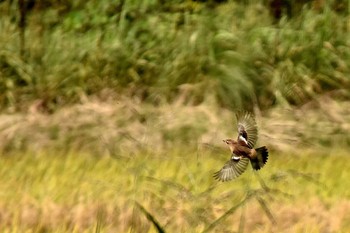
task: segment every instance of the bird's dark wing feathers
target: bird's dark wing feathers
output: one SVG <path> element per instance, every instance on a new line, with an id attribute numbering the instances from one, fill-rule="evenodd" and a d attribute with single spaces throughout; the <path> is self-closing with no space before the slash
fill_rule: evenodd
<path id="1" fill-rule="evenodd" d="M 238 177 L 239 176 L 245 171 L 249 162 L 249 159 L 245 157 L 241 157 L 240 159 L 231 159 L 225 163 L 225 164 L 222 169 L 214 173 L 214 178 L 220 181 L 224 181 L 223 182 L 231 180 Z"/>
<path id="2" fill-rule="evenodd" d="M 236 114 L 238 130 L 238 138 L 237 140 L 240 145 L 244 145 L 247 146 L 252 149 L 254 146 L 258 138 L 258 131 L 256 122 L 254 116 L 250 113 L 246 112 L 244 113 L 240 113 Z"/>

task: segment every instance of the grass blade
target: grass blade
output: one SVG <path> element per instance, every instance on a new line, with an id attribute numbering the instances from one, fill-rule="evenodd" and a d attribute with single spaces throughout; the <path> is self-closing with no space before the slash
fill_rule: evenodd
<path id="1" fill-rule="evenodd" d="M 242 233 L 244 232 L 245 222 L 245 207 L 244 205 L 241 212 L 240 225 L 239 223 L 238 233 Z"/>
<path id="2" fill-rule="evenodd" d="M 231 214 L 235 212 L 238 208 L 245 204 L 245 203 L 249 198 L 250 200 L 251 195 L 247 195 L 241 202 L 236 205 L 232 207 L 220 217 L 210 224 L 202 233 L 210 232 L 213 228 L 217 226 L 220 222 Z"/>
<path id="3" fill-rule="evenodd" d="M 105 216 L 104 217 L 104 213 L 101 207 L 99 207 L 97 211 L 97 216 L 96 214 L 97 221 L 95 231 L 95 233 L 99 233 L 101 232 L 101 228 L 103 223 L 103 220 Z"/>
<path id="4" fill-rule="evenodd" d="M 269 219 L 273 224 L 276 224 L 276 221 L 272 213 L 266 203 L 265 200 L 264 200 L 259 196 L 255 196 L 260 205 Z"/>
<path id="5" fill-rule="evenodd" d="M 162 228 L 156 218 L 145 209 L 142 205 L 137 202 L 135 202 L 137 207 L 143 212 L 146 217 L 156 228 L 158 232 L 159 233 L 165 233 L 165 231 L 163 227 Z"/>

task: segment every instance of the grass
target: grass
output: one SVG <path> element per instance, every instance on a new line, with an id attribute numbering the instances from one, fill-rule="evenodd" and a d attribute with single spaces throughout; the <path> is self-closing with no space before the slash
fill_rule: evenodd
<path id="1" fill-rule="evenodd" d="M 207 232 L 350 232 L 349 165 L 347 161 L 350 140 L 348 133 L 350 119 L 349 104 L 350 77 L 349 14 L 334 12 L 327 4 L 318 12 L 305 7 L 294 18 L 273 22 L 263 1 L 230 1 L 216 5 L 183 0 L 165 1 L 146 0 L 134 1 L 48 1 L 28 11 L 23 48 L 20 44 L 21 33 L 18 27 L 18 4 L 14 1 L 0 1 L 0 44 L 0 147 L 0 232 Z M 267 166 L 257 176 L 250 169 L 236 181 L 228 183 L 216 183 L 211 176 L 229 157 L 227 151 L 221 149 L 220 140 L 231 136 L 234 116 L 233 110 L 248 109 L 257 115 L 260 141 L 268 146 L 271 155 Z"/>
<path id="2" fill-rule="evenodd" d="M 45 149 L 83 151 L 98 154 L 104 154 L 108 152 L 111 156 L 118 157 L 141 153 L 145 151 L 160 152 L 171 150 L 175 147 L 183 147 L 194 149 L 205 147 L 210 147 L 214 148 L 222 144 L 221 140 L 235 136 L 235 114 L 216 105 L 213 101 L 214 97 L 207 99 L 204 103 L 194 106 L 180 102 L 172 104 L 164 104 L 156 106 L 144 103 L 114 94 L 116 96 L 102 101 L 98 97 L 85 99 L 84 103 L 63 107 L 51 114 L 41 113 L 34 105 L 29 112 L 24 112 L 13 114 L 0 114 L 0 151 L 5 154 L 9 152 L 34 151 Z M 304 150 L 313 149 L 322 150 L 334 147 L 341 147 L 348 148 L 350 140 L 348 132 L 350 117 L 350 102 L 332 99 L 332 95 L 326 95 L 309 102 L 300 108 L 280 107 L 274 108 L 267 112 L 255 111 L 259 127 L 259 138 L 261 142 L 278 151 Z"/>
<path id="3" fill-rule="evenodd" d="M 20 56 L 17 4 L 10 5 L 6 1 L 0 4 L 2 15 L 0 41 L 4 45 L 0 51 L 1 82 L 0 106 L 10 112 L 27 110 L 29 105 L 36 101 L 40 101 L 43 112 L 52 112 L 62 106 L 82 102 L 86 96 L 101 95 L 106 89 L 153 104 L 176 102 L 180 96 L 184 102 L 194 105 L 201 103 L 209 96 L 215 96 L 216 104 L 229 109 L 245 108 L 252 110 L 253 106 L 265 109 L 285 103 L 293 105 L 303 104 L 318 95 L 334 90 L 349 89 L 349 38 L 348 15 L 337 13 L 326 5 L 319 13 L 306 8 L 295 17 L 289 20 L 283 18 L 278 24 L 274 24 L 263 1 L 228 1 L 222 4 L 213 5 L 191 1 L 174 1 L 165 3 L 151 0 L 135 1 L 93 1 L 86 2 L 67 1 L 28 11 L 24 53 Z M 346 91 L 342 95 L 348 99 L 350 93 Z"/>
<path id="4" fill-rule="evenodd" d="M 241 212 L 245 217 L 244 232 L 268 232 L 275 230 L 282 232 L 322 232 L 326 230 L 341 232 L 350 231 L 348 207 L 350 195 L 349 189 L 349 166 L 344 162 L 347 158 L 347 154 L 341 151 L 332 151 L 323 154 L 311 153 L 301 155 L 272 153 L 268 164 L 259 174 L 269 188 L 269 192 L 263 192 L 257 178 L 250 169 L 235 181 L 227 183 L 217 183 L 212 177 L 212 173 L 221 167 L 227 158 L 227 153 L 216 154 L 210 151 L 199 152 L 180 150 L 157 155 L 145 153 L 136 155 L 127 159 L 114 159 L 108 156 L 103 157 L 72 152 L 66 153 L 44 151 L 36 153 L 2 155 L 0 173 L 1 200 L 0 207 L 2 232 L 93 232 L 98 221 L 100 225 L 100 232 L 128 232 L 132 230 L 139 232 L 156 232 L 137 205 L 141 205 L 159 224 L 166 232 L 181 231 L 202 232 L 233 207 L 241 202 L 248 191 L 260 190 L 258 198 L 252 198 L 214 225 L 213 231 L 232 231 L 240 226 Z M 277 223 L 271 223 L 265 211 L 270 212 Z M 258 202 L 259 198 L 265 203 L 267 210 L 262 208 Z"/>

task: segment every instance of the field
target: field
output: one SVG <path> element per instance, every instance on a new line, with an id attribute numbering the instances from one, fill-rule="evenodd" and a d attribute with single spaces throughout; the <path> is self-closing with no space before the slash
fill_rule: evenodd
<path id="1" fill-rule="evenodd" d="M 36 113 L 2 115 L 1 136 L 3 144 L 0 160 L 0 211 L 2 232 L 158 232 L 268 232 L 346 232 L 350 230 L 350 193 L 349 188 L 350 166 L 347 162 L 349 137 L 346 132 L 349 128 L 349 103 L 322 99 L 315 106 L 291 110 L 275 109 L 266 116 L 259 117 L 260 135 L 259 145 L 267 145 L 270 150 L 270 156 L 266 167 L 256 174 L 250 168 L 238 179 L 232 182 L 222 183 L 215 181 L 212 176 L 231 156 L 221 140 L 234 134 L 234 114 L 230 111 L 217 112 L 220 108 L 204 106 L 182 106 L 172 110 L 173 106 L 156 107 L 144 106 L 136 111 L 133 104 L 127 102 L 123 104 L 87 102 L 83 105 L 64 108 L 51 115 Z M 140 114 L 145 116 L 148 124 L 140 123 Z M 321 109 L 332 109 L 331 115 Z M 193 133 L 187 133 L 188 123 Z M 155 223 L 159 224 L 161 230 L 156 230 Z M 301 124 L 298 116 L 304 119 Z M 118 127 L 112 126 L 119 121 Z M 204 125 L 210 126 L 203 130 Z"/>
<path id="2" fill-rule="evenodd" d="M 59 153 L 39 152 L 34 154 L 2 156 L 1 161 L 1 232 L 95 232 L 98 224 L 100 232 L 157 232 L 153 224 L 148 221 L 138 205 L 142 206 L 159 224 L 163 230 L 171 232 L 201 232 L 208 228 L 210 232 L 228 232 L 241 230 L 247 232 L 348 232 L 350 228 L 350 217 L 349 165 L 345 162 L 348 155 L 334 151 L 323 154 L 312 153 L 304 155 L 272 153 L 267 167 L 259 173 L 266 187 L 261 186 L 257 177 L 250 168 L 239 180 L 229 183 L 217 183 L 212 177 L 212 173 L 219 168 L 227 158 L 221 153 L 178 151 L 169 151 L 166 155 L 140 154 L 128 159 L 118 159 L 75 153 Z M 248 195 L 249 199 L 245 202 L 241 203 Z"/>
<path id="3" fill-rule="evenodd" d="M 348 162 L 350 146 L 350 33 L 349 2 L 340 0 L 326 1 L 313 0 L 299 6 L 294 5 L 290 15 L 283 14 L 278 19 L 271 16 L 272 6 L 263 0 L 196 1 L 192 0 L 140 0 L 12 1 L 0 1 L 0 162 L 0 232 L 12 233 L 79 232 L 350 232 L 350 166 Z M 246 172 L 234 181 L 223 183 L 214 180 L 213 175 L 231 157 L 222 140 L 236 136 L 235 113 L 242 110 L 254 112 L 259 128 L 258 146 L 266 145 L 269 149 L 269 161 L 261 171 L 255 173 L 249 166 Z"/>

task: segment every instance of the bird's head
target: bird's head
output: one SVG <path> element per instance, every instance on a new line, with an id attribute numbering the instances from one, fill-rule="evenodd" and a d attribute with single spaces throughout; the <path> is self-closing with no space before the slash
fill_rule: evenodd
<path id="1" fill-rule="evenodd" d="M 236 144 L 237 142 L 235 140 L 231 139 L 226 139 L 222 141 L 228 145 Z"/>

